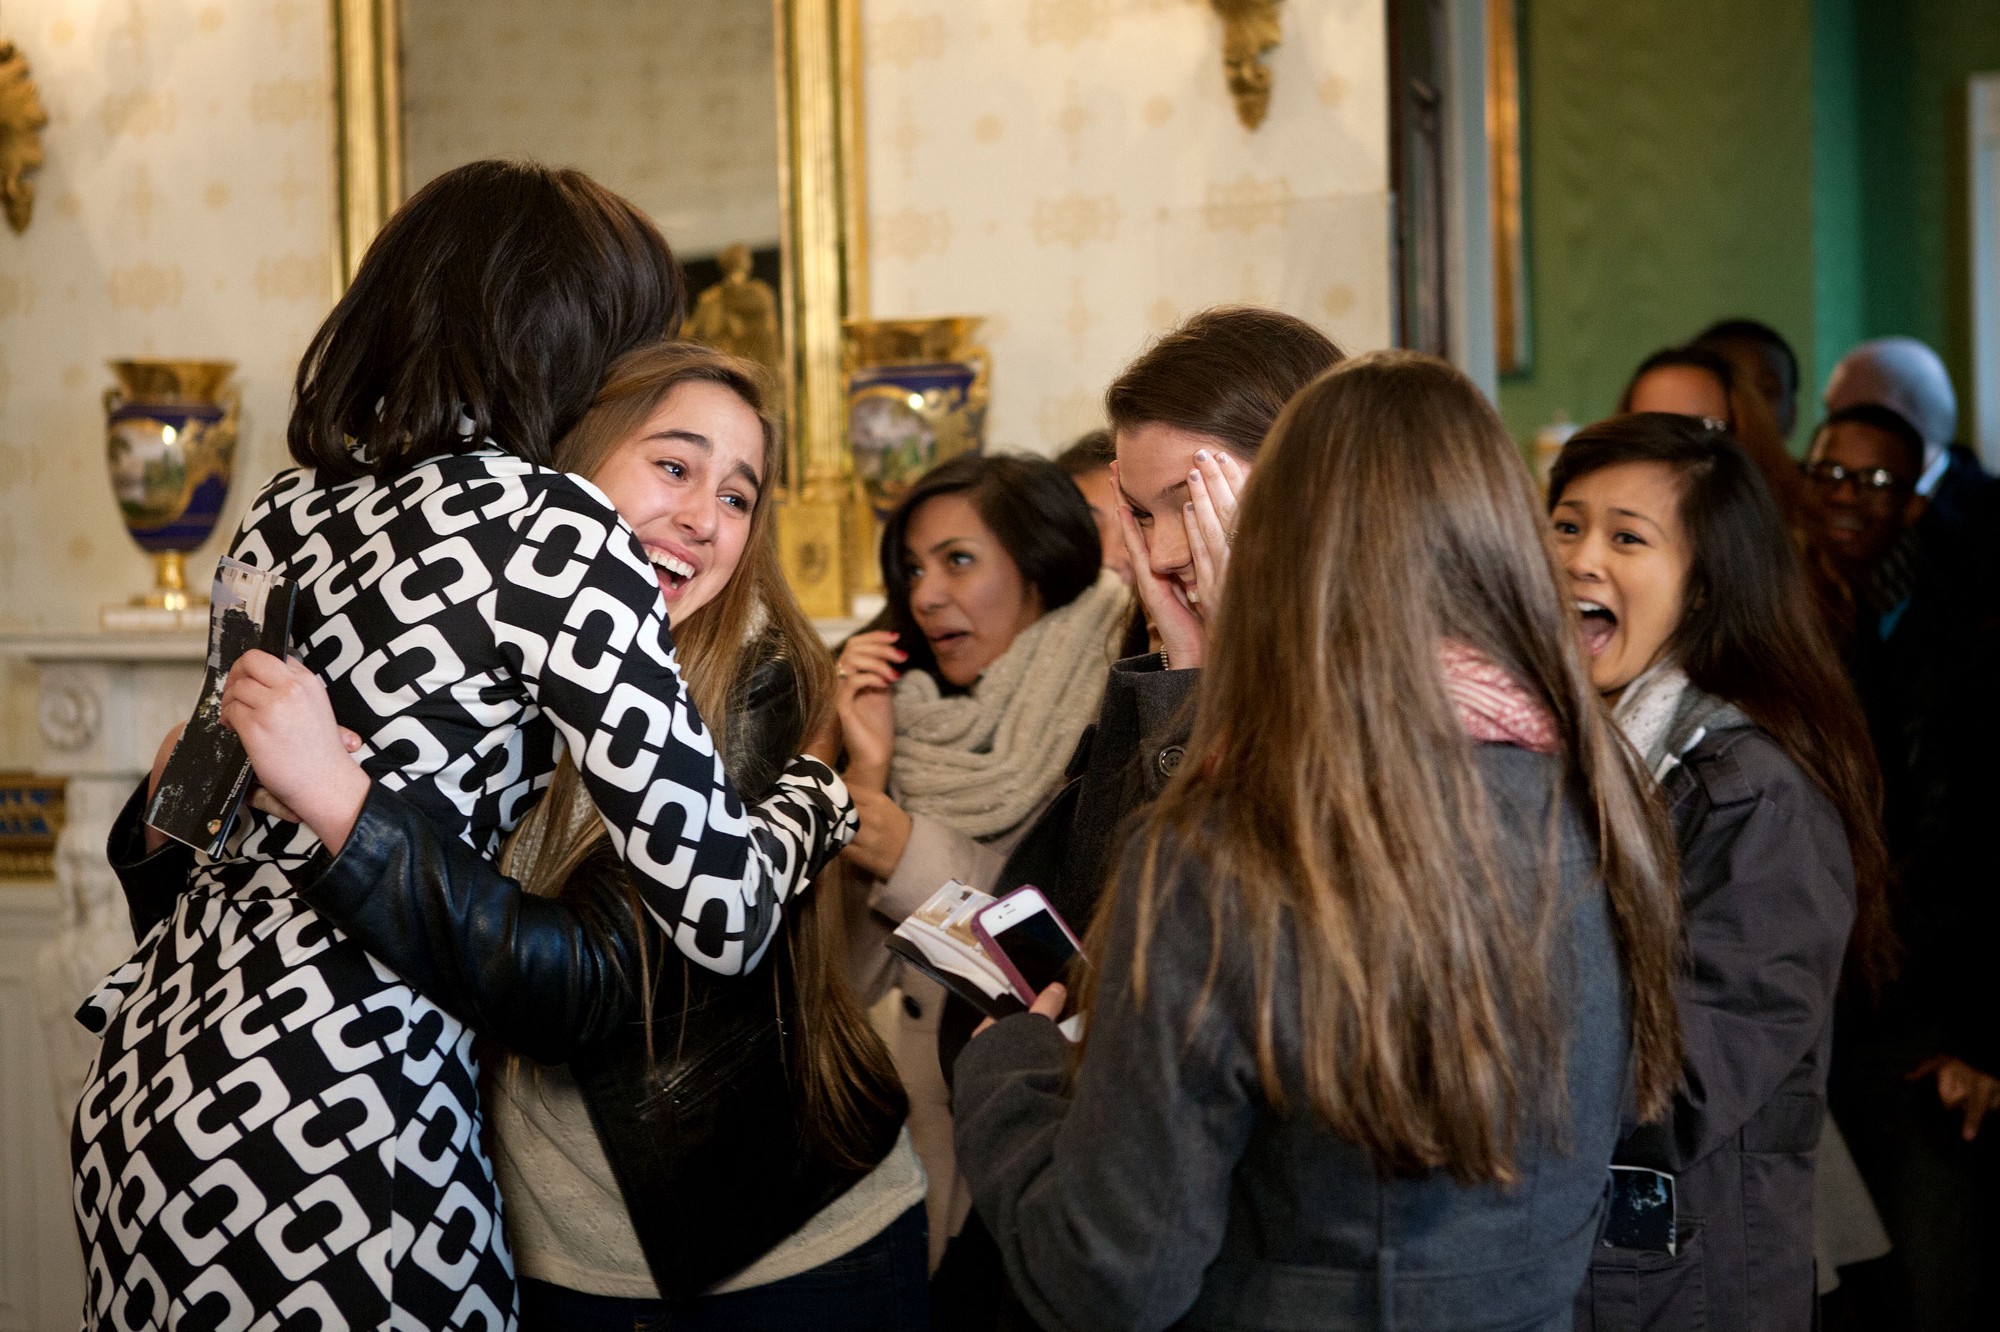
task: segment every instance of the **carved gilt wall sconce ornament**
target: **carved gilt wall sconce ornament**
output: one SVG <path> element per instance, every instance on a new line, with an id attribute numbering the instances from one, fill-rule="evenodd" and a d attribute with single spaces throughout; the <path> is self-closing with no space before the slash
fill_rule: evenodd
<path id="1" fill-rule="evenodd" d="M 39 131 L 49 123 L 24 56 L 12 42 L 0 41 L 0 201 L 10 226 L 17 234 L 25 231 L 31 219 L 34 201 L 34 185 L 28 176 L 43 165 L 44 157 Z"/>
<path id="2" fill-rule="evenodd" d="M 1209 0 L 1213 8 L 1223 21 L 1223 61 L 1227 83 L 1236 104 L 1238 118 L 1247 130 L 1260 126 L 1268 113 L 1273 75 L 1262 58 L 1281 42 L 1280 0 Z"/>

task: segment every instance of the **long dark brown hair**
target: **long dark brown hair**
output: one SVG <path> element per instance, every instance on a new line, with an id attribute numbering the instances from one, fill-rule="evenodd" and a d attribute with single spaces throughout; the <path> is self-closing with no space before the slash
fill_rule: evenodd
<path id="1" fill-rule="evenodd" d="M 427 184 L 397 210 L 370 245 L 353 280 L 309 344 L 297 375 L 287 441 L 294 460 L 342 480 L 368 471 L 390 475 L 435 456 L 492 443 L 532 463 L 548 465 L 556 441 L 578 423 L 612 360 L 637 346 L 673 335 L 685 314 L 686 290 L 680 267 L 657 228 L 636 207 L 576 170 L 488 159 L 456 167 Z"/>
<path id="2" fill-rule="evenodd" d="M 1576 480 L 1605 468 L 1630 463 L 1658 463 L 1672 470 L 1679 485 L 1679 514 L 1692 550 L 1682 616 L 1666 649 L 1695 687 L 1737 706 L 1773 739 L 1833 803 L 1847 832 L 1856 878 L 1859 909 L 1848 952 L 1848 974 L 1877 987 L 1894 969 L 1895 944 L 1887 906 L 1889 859 L 1881 828 L 1881 783 L 1867 723 L 1827 631 L 1794 543 L 1758 468 L 1728 434 L 1707 428 L 1691 417 L 1637 412 L 1588 426 L 1571 437 L 1550 472 L 1550 508 Z"/>
<path id="3" fill-rule="evenodd" d="M 1244 459 L 1254 458 L 1278 415 L 1298 390 L 1343 358 L 1341 348 L 1312 326 L 1281 311 L 1249 306 L 1219 306 L 1196 314 L 1152 344 L 1122 372 L 1106 392 L 1106 416 L 1115 433 L 1155 422 L 1215 438 Z"/>
<path id="4" fill-rule="evenodd" d="M 906 1104 L 887 1051 L 845 982 L 845 924 L 838 893 L 821 884 L 790 900 L 782 927 L 783 956 L 767 967 L 786 1030 L 806 1130 L 826 1158 L 851 1169 L 871 1165 L 869 1119 L 884 1112 L 901 1113 Z M 759 655 L 776 649 L 791 665 L 803 731 L 789 742 L 794 749 L 832 709 L 835 679 L 832 658 L 790 591 L 777 552 L 773 502 L 760 495 L 738 567 L 719 594 L 673 627 L 676 654 L 690 695 L 720 752 L 728 753 L 728 726 Z M 761 478 L 767 488 L 774 483 L 782 442 L 759 369 L 748 362 L 691 343 L 655 343 L 627 354 L 613 365 L 591 407 L 553 452 L 556 466 L 588 478 L 641 427 L 676 386 L 691 382 L 715 383 L 735 393 L 758 415 L 764 438 Z M 585 792 L 571 757 L 564 757 L 543 800 L 524 819 L 503 851 L 502 867 L 533 893 L 572 900 L 589 929 L 605 931 L 638 929 L 639 992 L 649 1055 L 654 1052 L 653 1001 L 661 976 L 652 956 L 650 918 L 628 880 L 623 911 L 589 901 L 588 879 L 575 873 L 607 839 L 603 822 Z"/>
<path id="5" fill-rule="evenodd" d="M 1133 987 L 1142 998 L 1159 898 L 1183 855 L 1202 865 L 1219 956 L 1227 919 L 1253 961 L 1257 1058 L 1265 1094 L 1281 1103 L 1288 1077 L 1275 1042 L 1280 1006 L 1300 1022 L 1298 1077 L 1313 1113 L 1392 1172 L 1444 1169 L 1463 1181 L 1513 1181 L 1521 1136 L 1567 1129 L 1563 923 L 1568 907 L 1556 852 L 1560 811 L 1574 806 L 1591 827 L 1629 996 L 1638 1107 L 1647 1118 L 1663 1112 L 1678 1074 L 1679 1042 L 1673 995 L 1679 928 L 1671 836 L 1601 705 L 1575 648 L 1577 624 L 1546 541 L 1532 482 L 1515 447 L 1477 388 L 1442 360 L 1388 351 L 1347 361 L 1303 390 L 1276 423 L 1243 498 L 1226 595 L 1198 688 L 1197 722 L 1185 759 L 1134 843 L 1137 873 L 1112 892 L 1136 891 L 1139 928 Z M 1532 884 L 1520 883 L 1519 849 L 1504 843 L 1475 753 L 1448 696 L 1438 656 L 1444 640 L 1468 643 L 1500 666 L 1549 713 L 1558 739 L 1551 816 Z M 1296 952 L 1297 994 L 1275 992 L 1284 940 Z M 1094 946 L 1104 947 L 1111 906 L 1094 923 Z"/>

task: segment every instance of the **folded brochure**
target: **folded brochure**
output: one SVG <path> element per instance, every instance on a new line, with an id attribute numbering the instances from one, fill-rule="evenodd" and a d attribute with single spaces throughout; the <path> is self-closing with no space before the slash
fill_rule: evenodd
<path id="1" fill-rule="evenodd" d="M 979 912 L 997 900 L 992 896 L 952 879 L 894 929 L 886 947 L 986 1015 L 998 1018 L 1025 1011 L 1026 1006 L 972 932 L 972 921 Z"/>
<path id="2" fill-rule="evenodd" d="M 200 698 L 164 769 L 145 818 L 152 827 L 212 857 L 222 855 L 252 777 L 251 764 L 239 738 L 221 722 L 220 697 L 230 669 L 242 653 L 255 647 L 282 659 L 286 657 L 296 585 L 286 578 L 226 557 L 219 561 L 211 592 L 210 645 Z"/>

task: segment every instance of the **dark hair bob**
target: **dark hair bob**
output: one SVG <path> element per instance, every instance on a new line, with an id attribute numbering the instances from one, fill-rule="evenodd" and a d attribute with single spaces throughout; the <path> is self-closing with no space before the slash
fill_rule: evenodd
<path id="1" fill-rule="evenodd" d="M 1696 337 L 1691 344 L 1704 349 L 1721 351 L 1725 344 L 1736 342 L 1750 343 L 1775 350 L 1782 359 L 1786 374 L 1784 393 L 1795 394 L 1800 384 L 1800 370 L 1797 354 L 1787 340 L 1775 329 L 1760 321 L 1748 318 L 1726 318 L 1712 324 Z"/>
<path id="2" fill-rule="evenodd" d="M 1080 436 L 1054 457 L 1053 461 L 1071 478 L 1079 478 L 1109 467 L 1116 459 L 1113 437 L 1108 429 L 1098 428 Z"/>
<path id="3" fill-rule="evenodd" d="M 1847 969 L 1872 987 L 1894 968 L 1895 946 L 1887 909 L 1889 860 L 1881 829 L 1882 788 L 1868 725 L 1821 617 L 1802 563 L 1761 471 L 1731 436 L 1680 414 L 1634 412 L 1593 424 L 1572 435 L 1552 468 L 1548 493 L 1551 510 L 1574 481 L 1606 468 L 1631 463 L 1656 463 L 1671 469 L 1679 486 L 1679 515 L 1691 552 L 1683 614 L 1668 648 L 1694 686 L 1741 708 L 1819 786 L 1840 813 L 1848 836 L 1860 900 Z"/>
<path id="4" fill-rule="evenodd" d="M 1718 351 L 1706 346 L 1691 344 L 1662 348 L 1647 356 L 1633 372 L 1620 395 L 1618 410 L 1620 414 L 1630 414 L 1634 394 L 1640 381 L 1653 370 L 1670 367 L 1685 367 L 1705 371 L 1715 379 L 1726 400 L 1734 393 L 1736 376 L 1732 363 Z M 1734 428 L 1736 422 L 1732 419 L 1724 423 Z M 1733 419 L 1735 405 L 1731 401 L 1730 412 Z"/>
<path id="5" fill-rule="evenodd" d="M 492 443 L 529 462 L 549 466 L 555 443 L 584 415 L 610 363 L 630 349 L 674 334 L 686 311 L 686 289 L 680 268 L 661 233 L 637 208 L 577 170 L 487 159 L 462 165 L 434 179 L 398 209 L 369 247 L 351 284 L 315 336 L 300 364 L 287 440 L 294 460 L 336 477 L 396 473 L 439 455 Z"/>
<path id="6" fill-rule="evenodd" d="M 997 454 L 962 454 L 932 468 L 917 480 L 885 522 L 879 551 L 888 626 L 898 632 L 909 657 L 906 667 L 937 674 L 936 662 L 910 610 L 910 568 L 905 556 L 908 527 L 916 510 L 929 500 L 952 494 L 963 494 L 1037 593 L 1044 614 L 1071 603 L 1097 580 L 1103 554 L 1097 527 L 1089 507 L 1068 475 L 1055 462 L 1036 456 Z"/>
<path id="7" fill-rule="evenodd" d="M 1250 306 L 1224 306 L 1200 312 L 1158 340 L 1127 367 L 1106 391 L 1106 417 L 1115 432 L 1158 422 L 1215 438 L 1241 458 L 1253 459 L 1280 412 L 1297 392 L 1344 358 L 1340 348 L 1311 325 L 1280 311 Z"/>

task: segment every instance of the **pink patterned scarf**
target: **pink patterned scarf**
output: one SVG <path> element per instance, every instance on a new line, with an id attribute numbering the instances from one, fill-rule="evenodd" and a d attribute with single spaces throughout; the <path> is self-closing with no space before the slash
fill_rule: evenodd
<path id="1" fill-rule="evenodd" d="M 1446 639 L 1438 650 L 1447 688 L 1463 729 L 1474 741 L 1514 745 L 1538 753 L 1552 753 L 1556 747 L 1555 726 L 1547 711 L 1511 676 L 1470 644 Z"/>

